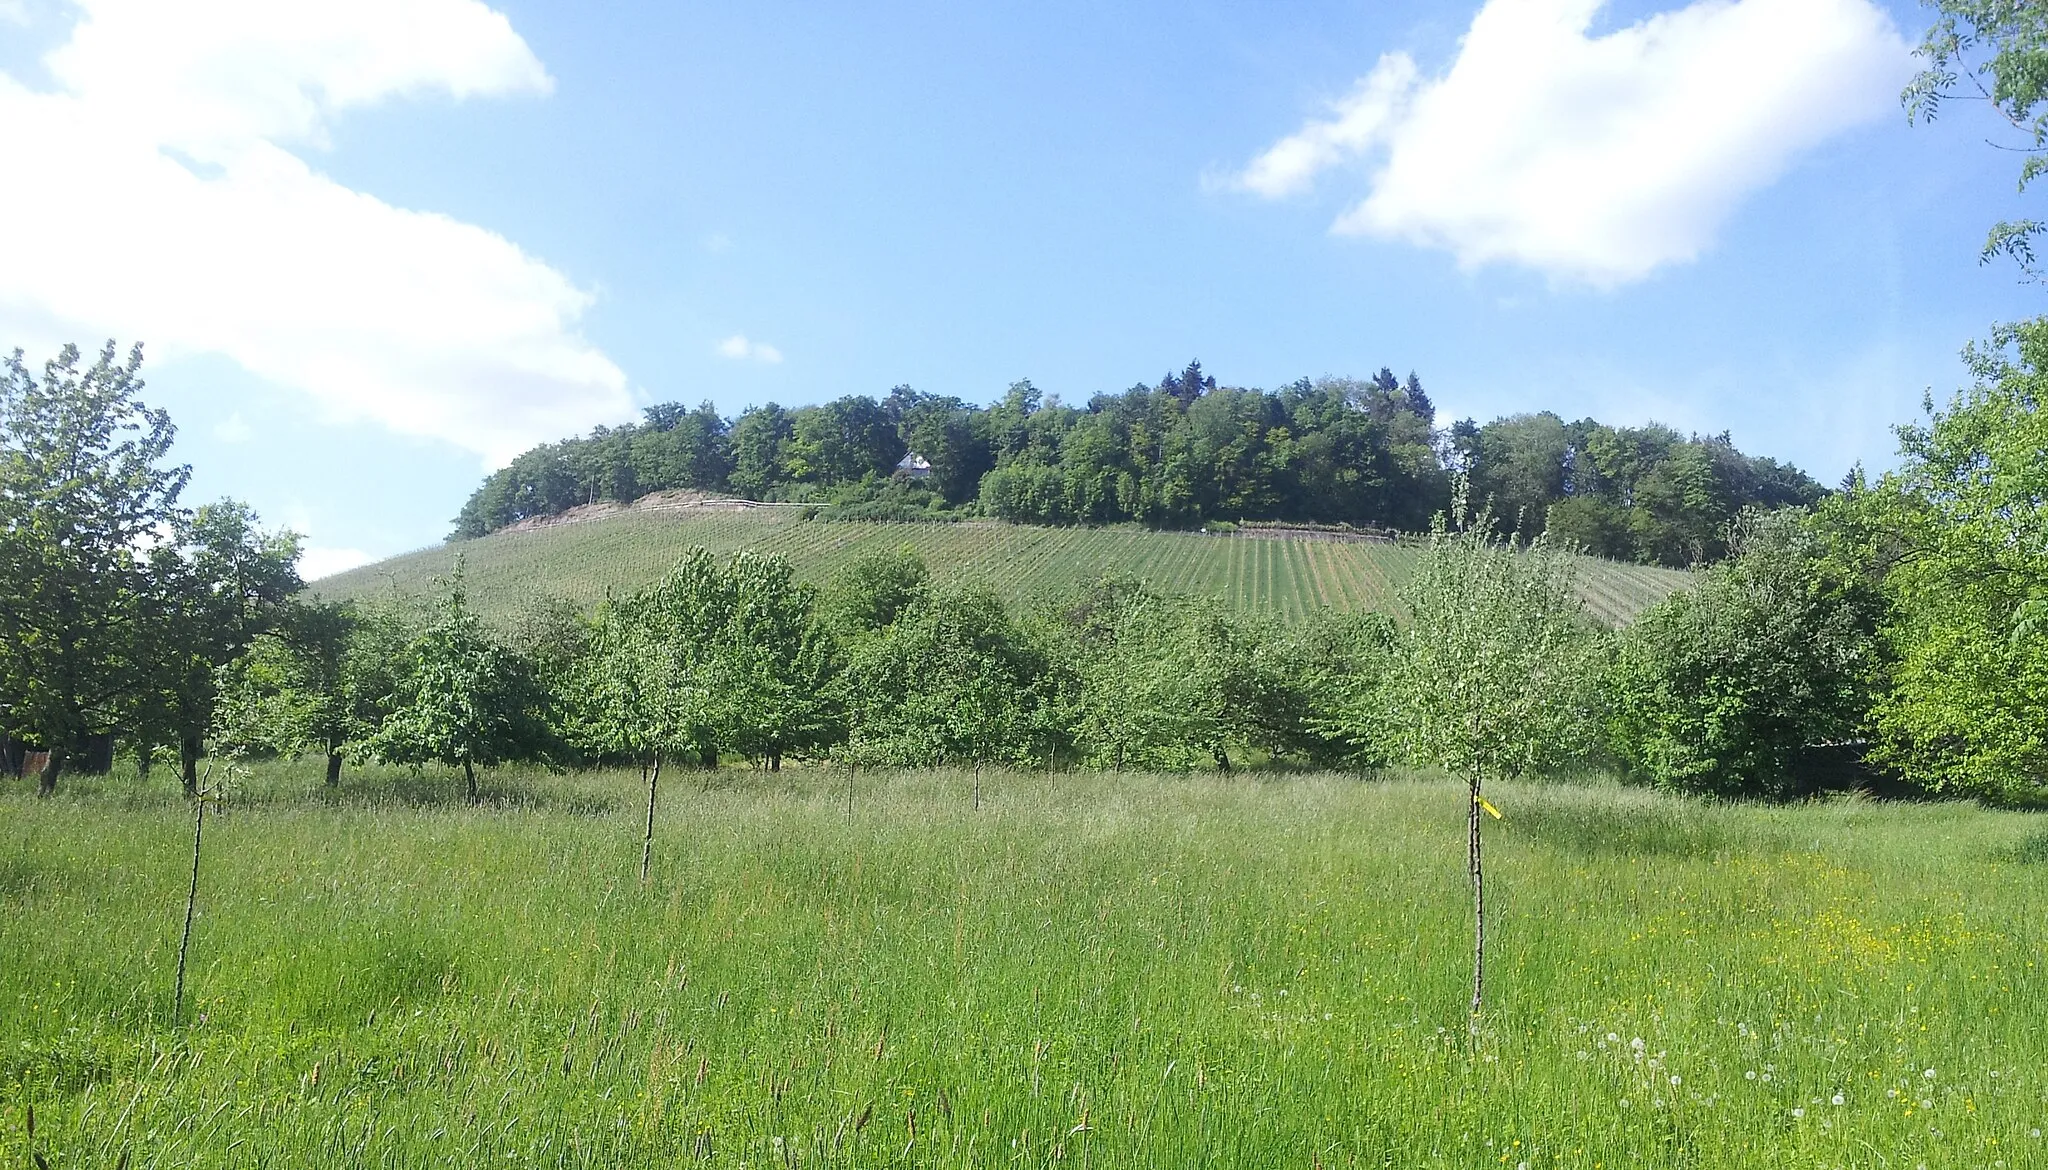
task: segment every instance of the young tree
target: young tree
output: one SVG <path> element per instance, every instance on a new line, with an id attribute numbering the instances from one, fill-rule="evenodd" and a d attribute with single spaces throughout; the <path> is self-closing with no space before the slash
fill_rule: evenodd
<path id="1" fill-rule="evenodd" d="M 1468 785 L 1468 863 L 1474 902 L 1474 967 L 1471 1026 L 1476 1034 L 1483 1005 L 1485 961 L 1485 913 L 1482 823 L 1486 782 L 1551 770 L 1592 754 L 1597 743 L 1598 688 L 1608 639 L 1589 619 L 1577 592 L 1573 556 L 1539 538 L 1525 549 L 1496 536 L 1486 513 L 1467 524 L 1460 508 L 1456 528 L 1441 515 L 1402 595 L 1410 614 L 1379 690 L 1389 753 L 1396 760 L 1461 776 Z"/>
<path id="2" fill-rule="evenodd" d="M 816 590 L 795 581 L 787 559 L 743 551 L 732 557 L 723 574 L 727 605 L 725 626 L 715 634 L 712 678 L 725 744 L 777 771 L 785 756 L 825 747 L 837 739 L 841 723 L 831 684 L 838 668 L 837 645 L 815 611 Z"/>
<path id="3" fill-rule="evenodd" d="M 649 796 L 640 876 L 646 881 L 650 870 L 658 784 L 665 762 L 679 757 L 701 759 L 715 767 L 717 752 L 714 658 L 715 635 L 729 620 L 729 591 L 709 553 L 700 547 L 689 552 L 661 582 L 630 597 L 606 602 L 591 625 L 586 649 L 571 673 L 577 698 L 571 705 L 571 739 L 591 756 L 629 758 L 640 765 Z"/>
<path id="4" fill-rule="evenodd" d="M 190 469 L 161 466 L 175 433 L 167 414 L 141 403 L 141 346 L 120 362 L 110 341 L 93 364 L 81 370 L 79 349 L 69 345 L 35 378 L 17 350 L 0 369 L 0 716 L 8 733 L 43 744 L 49 752 L 38 791 L 54 792 L 69 752 L 85 734 L 113 729 L 129 714 L 144 683 L 144 650 L 139 631 L 148 584 L 143 555 L 182 519 L 175 506 Z"/>
<path id="5" fill-rule="evenodd" d="M 479 795 L 475 768 L 543 756 L 554 742 L 541 691 L 528 664 L 492 636 L 466 602 L 459 571 L 431 624 L 408 646 L 406 672 L 393 696 L 393 709 L 366 745 L 369 753 L 387 762 L 416 765 L 434 762 L 463 769 L 468 799 L 474 804 Z"/>

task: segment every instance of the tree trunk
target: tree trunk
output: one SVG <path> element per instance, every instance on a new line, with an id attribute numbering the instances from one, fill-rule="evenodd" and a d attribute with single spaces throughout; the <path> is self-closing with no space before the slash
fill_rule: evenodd
<path id="1" fill-rule="evenodd" d="M 472 761 L 466 758 L 463 761 L 463 766 L 466 784 L 468 802 L 473 805 L 477 803 L 479 798 L 478 786 Z"/>
<path id="2" fill-rule="evenodd" d="M 62 772 L 66 752 L 64 747 L 54 744 L 47 753 L 42 770 L 39 775 L 38 792 L 40 796 L 51 796 L 56 790 L 58 781 Z"/>
<path id="3" fill-rule="evenodd" d="M 1227 775 L 1233 773 L 1232 763 L 1225 748 L 1219 746 L 1213 749 L 1213 755 L 1222 773 Z"/>
<path id="4" fill-rule="evenodd" d="M 173 1024 L 178 1023 L 181 1017 L 188 955 L 196 906 L 196 897 L 200 873 L 201 847 L 206 799 L 195 799 L 195 827 L 190 884 L 177 964 L 174 998 Z"/>
<path id="5" fill-rule="evenodd" d="M 974 763 L 972 772 L 973 796 L 973 809 L 978 812 L 981 804 L 980 785 L 979 780 L 981 767 L 981 763 L 978 758 Z"/>
<path id="6" fill-rule="evenodd" d="M 699 761 L 701 766 L 708 770 L 715 770 L 719 765 L 719 756 L 715 745 L 705 744 L 699 747 Z"/>
<path id="7" fill-rule="evenodd" d="M 181 782 L 188 797 L 198 795 L 198 763 L 203 744 L 198 736 L 188 734 L 181 739 Z"/>
<path id="8" fill-rule="evenodd" d="M 769 770 L 773 773 L 779 773 L 782 762 L 782 756 L 780 752 L 772 752 L 769 756 Z"/>
<path id="9" fill-rule="evenodd" d="M 329 788 L 337 787 L 341 776 L 343 765 L 343 753 L 330 747 L 326 757 L 325 783 Z"/>
<path id="10" fill-rule="evenodd" d="M 651 850 L 654 833 L 657 789 L 662 761 L 661 755 L 657 753 L 653 758 L 652 769 L 647 773 L 648 785 L 648 795 L 647 814 L 640 874 L 641 882 L 646 883 L 649 877 L 651 862 Z"/>
<path id="11" fill-rule="evenodd" d="M 1485 926 L 1481 821 L 1481 782 L 1475 778 L 1470 785 L 1470 806 L 1468 812 L 1468 851 L 1475 917 L 1473 987 L 1470 1009 L 1470 1031 L 1475 1038 L 1480 1031 L 1483 1003 Z"/>
<path id="12" fill-rule="evenodd" d="M 145 742 L 138 742 L 136 746 L 138 765 L 138 779 L 145 782 L 151 777 L 153 757 L 153 746 Z"/>

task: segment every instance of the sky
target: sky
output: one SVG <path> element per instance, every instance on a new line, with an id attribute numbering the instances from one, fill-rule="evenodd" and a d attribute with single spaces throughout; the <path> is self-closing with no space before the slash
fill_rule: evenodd
<path id="1" fill-rule="evenodd" d="M 1910 125 L 1898 101 L 1928 11 L 1874 0 L 1703 0 L 1689 5 L 1561 0 L 1095 3 L 576 3 L 536 0 L 0 0 L 0 344 L 38 365 L 64 343 L 145 342 L 148 401 L 173 413 L 192 503 L 232 495 L 306 537 L 308 577 L 438 542 L 483 474 L 533 444 L 632 419 L 651 402 L 797 405 L 902 385 L 987 402 L 1022 377 L 1069 402 L 1149 381 L 1196 358 L 1225 385 L 1273 387 L 1303 376 L 1417 372 L 1446 420 L 1534 411 L 1719 434 L 1835 483 L 1853 463 L 1890 465 L 1894 426 L 1964 381 L 1958 350 L 1994 323 L 2040 312 L 2042 291 L 1977 255 L 1990 223 L 2030 212 L 1988 110 L 1954 105 L 1937 125 Z"/>

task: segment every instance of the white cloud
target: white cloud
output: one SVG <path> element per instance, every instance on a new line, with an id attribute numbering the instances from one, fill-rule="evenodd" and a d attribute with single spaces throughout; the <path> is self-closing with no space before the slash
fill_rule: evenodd
<path id="1" fill-rule="evenodd" d="M 1505 260 L 1602 286 L 1640 279 L 1662 265 L 1695 259 L 1741 200 L 1778 179 L 1800 154 L 1849 128 L 1896 114 L 1896 94 L 1913 67 L 1908 47 L 1888 15 L 1868 0 L 1703 0 L 1600 36 L 1588 33 L 1605 0 L 1489 0 L 1476 16 L 1446 74 L 1425 80 L 1405 53 L 1388 53 L 1327 118 L 1315 119 L 1262 154 L 1237 176 L 1238 186 L 1271 198 L 1300 192 L 1320 173 L 1351 161 L 1374 160 L 1366 197 L 1341 215 L 1332 230 L 1446 248 L 1467 266 Z"/>
<path id="2" fill-rule="evenodd" d="M 309 582 L 340 573 L 372 562 L 379 559 L 359 549 L 316 546 L 307 546 L 302 549 L 298 568 L 301 579 Z"/>
<path id="3" fill-rule="evenodd" d="M 0 20 L 25 27 L 31 24 L 31 18 L 26 5 L 26 0 L 0 0 Z"/>
<path id="4" fill-rule="evenodd" d="M 720 342 L 715 351 L 722 356 L 736 360 L 753 360 L 768 364 L 780 364 L 783 360 L 783 355 L 777 348 L 766 343 L 751 341 L 742 334 L 736 334 Z"/>
<path id="5" fill-rule="evenodd" d="M 240 444 L 248 441 L 255 436 L 253 429 L 239 412 L 235 412 L 215 426 L 213 430 L 214 436 L 218 441 L 229 444 Z"/>
<path id="6" fill-rule="evenodd" d="M 624 373 L 576 331 L 591 295 L 502 236 L 442 215 L 395 207 L 322 176 L 287 146 L 320 147 L 335 114 L 387 100 L 436 92 L 457 98 L 548 92 L 550 77 L 503 16 L 477 0 L 183 0 L 80 0 L 81 19 L 46 62 L 59 89 L 41 94 L 0 73 L 0 152 L 35 163 L 35 180 L 0 187 L 0 333 L 26 332 L 56 322 L 88 341 L 110 335 L 148 340 L 156 354 L 222 353 L 265 380 L 309 394 L 336 418 L 368 418 L 403 433 L 441 438 L 499 462 L 534 442 L 632 414 Z"/>

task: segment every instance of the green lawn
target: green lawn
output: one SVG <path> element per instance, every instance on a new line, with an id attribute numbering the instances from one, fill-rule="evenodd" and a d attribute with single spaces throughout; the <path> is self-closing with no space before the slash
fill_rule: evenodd
<path id="1" fill-rule="evenodd" d="M 1611 787 L 1504 786 L 1489 842 L 1494 899 L 1490 1010 L 1476 1048 L 1466 1038 L 1469 927 L 1460 787 L 1422 780 L 984 775 L 979 813 L 964 774 L 861 776 L 850 814 L 843 773 L 678 773 L 667 780 L 651 885 L 639 885 L 638 775 L 492 777 L 485 807 L 453 805 L 455 782 L 357 774 L 327 797 L 310 768 L 260 773 L 208 828 L 187 1027 L 166 1019 L 189 861 L 191 815 L 166 782 L 81 781 L 47 802 L 8 781 L 0 808 L 0 1166 L 115 1167 L 292 1166 L 1050 1165 L 1121 1166 L 2023 1166 L 2048 1164 L 2048 1027 L 2043 1027 L 2044 841 L 2035 818 L 1959 805 L 1714 807 Z"/>
<path id="2" fill-rule="evenodd" d="M 837 569 L 868 551 L 913 547 L 924 557 L 938 580 L 986 583 L 1015 604 L 1053 596 L 1110 573 L 1130 572 L 1172 591 L 1221 597 L 1239 611 L 1263 610 L 1294 618 L 1324 606 L 1342 610 L 1388 610 L 1417 553 L 1413 546 L 1286 539 L 1257 539 L 1119 528 L 1049 528 L 991 523 L 923 524 L 803 520 L 796 509 L 626 512 L 598 520 L 494 535 L 468 542 L 416 552 L 321 581 L 314 590 L 333 598 L 425 593 L 462 553 L 471 598 L 487 613 L 508 613 L 533 596 L 552 595 L 592 605 L 609 589 L 631 591 L 660 577 L 690 546 L 701 545 L 723 555 L 746 548 L 786 555 L 802 579 L 821 582 Z M 1595 614 L 1620 622 L 1684 584 L 1687 575 L 1672 570 L 1587 559 L 1582 590 Z"/>

